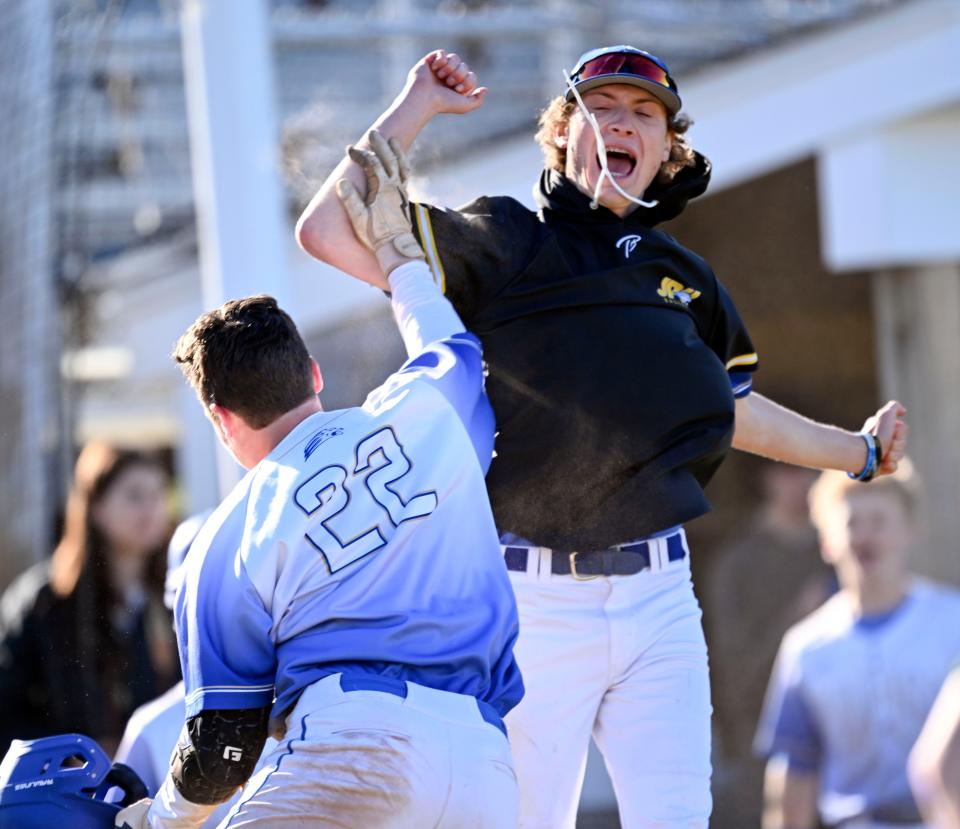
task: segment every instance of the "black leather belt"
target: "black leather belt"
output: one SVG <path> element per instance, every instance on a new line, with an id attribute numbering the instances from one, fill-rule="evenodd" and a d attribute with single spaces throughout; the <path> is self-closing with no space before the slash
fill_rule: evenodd
<path id="1" fill-rule="evenodd" d="M 555 575 L 570 575 L 580 579 L 619 575 L 633 575 L 651 568 L 651 541 L 639 541 L 604 550 L 568 553 L 554 550 L 551 556 L 551 572 Z M 523 572 L 527 571 L 529 554 L 540 549 L 509 545 L 504 547 L 505 562 L 508 570 Z M 685 558 L 686 550 L 681 531 L 666 537 L 668 561 L 677 561 Z"/>

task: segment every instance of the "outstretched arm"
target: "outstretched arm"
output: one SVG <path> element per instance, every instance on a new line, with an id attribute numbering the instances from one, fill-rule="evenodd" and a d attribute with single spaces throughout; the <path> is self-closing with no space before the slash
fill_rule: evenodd
<path id="1" fill-rule="evenodd" d="M 441 113 L 464 113 L 472 111 L 482 104 L 486 89 L 478 86 L 476 77 L 467 64 L 455 54 L 438 49 L 425 56 L 410 71 L 403 89 L 388 109 L 372 125 L 387 139 L 395 139 L 400 149 L 407 152 L 418 134 L 434 116 Z M 355 161 L 347 157 L 331 173 L 300 217 L 296 230 L 297 241 L 307 253 L 355 277 L 381 288 L 387 287 L 384 275 L 370 251 L 357 240 L 335 191 L 337 181 L 347 179 L 363 197 L 366 191 L 365 175 Z M 357 144 L 358 149 L 370 149 L 366 137 Z"/>
<path id="2" fill-rule="evenodd" d="M 843 470 L 857 474 L 864 468 L 867 456 L 866 443 L 860 434 L 813 421 L 754 392 L 736 401 L 736 420 L 733 447 L 772 459 L 810 468 Z M 878 436 L 883 450 L 877 475 L 893 473 L 905 452 L 908 427 L 903 418 L 906 409 L 899 403 L 892 400 L 878 410 L 864 425 L 863 431 Z"/>

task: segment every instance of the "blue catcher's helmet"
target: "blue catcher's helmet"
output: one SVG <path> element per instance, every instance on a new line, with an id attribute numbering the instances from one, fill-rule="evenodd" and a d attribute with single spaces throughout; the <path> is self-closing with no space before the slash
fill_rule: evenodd
<path id="1" fill-rule="evenodd" d="M 0 766 L 0 829 L 49 829 L 60 826 L 75 829 L 112 829 L 114 818 L 121 807 L 148 795 L 146 789 L 133 771 L 122 764 L 111 765 L 109 758 L 93 739 L 79 734 L 67 734 L 26 741 L 14 740 Z M 123 804 L 105 802 L 104 797 L 112 787 L 119 787 L 124 793 Z"/>

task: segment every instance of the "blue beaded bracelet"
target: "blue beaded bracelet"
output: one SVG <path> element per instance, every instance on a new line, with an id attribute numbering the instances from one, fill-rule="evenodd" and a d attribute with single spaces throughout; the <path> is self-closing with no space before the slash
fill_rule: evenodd
<path id="1" fill-rule="evenodd" d="M 869 482 L 875 477 L 879 469 L 881 460 L 882 448 L 878 437 L 872 433 L 866 432 L 861 432 L 860 435 L 865 441 L 867 448 L 867 457 L 863 469 L 858 473 L 848 472 L 848 476 L 852 479 L 864 482 Z"/>

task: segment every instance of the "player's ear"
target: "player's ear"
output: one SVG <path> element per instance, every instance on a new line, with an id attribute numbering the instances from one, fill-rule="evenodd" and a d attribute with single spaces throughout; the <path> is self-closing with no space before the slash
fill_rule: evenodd
<path id="1" fill-rule="evenodd" d="M 554 134 L 554 143 L 558 148 L 565 149 L 568 144 L 568 125 L 565 123 L 558 126 Z"/>
<path id="2" fill-rule="evenodd" d="M 674 133 L 668 130 L 661 159 L 662 163 L 666 163 L 670 158 L 671 153 L 674 140 Z"/>
<path id="3" fill-rule="evenodd" d="M 318 394 L 323 390 L 323 380 L 319 365 L 315 359 L 311 356 L 310 358 L 311 366 L 311 370 L 313 381 L 314 392 Z"/>
<path id="4" fill-rule="evenodd" d="M 236 430 L 236 414 L 214 402 L 208 409 L 208 415 L 220 435 L 225 439 L 232 438 Z"/>

